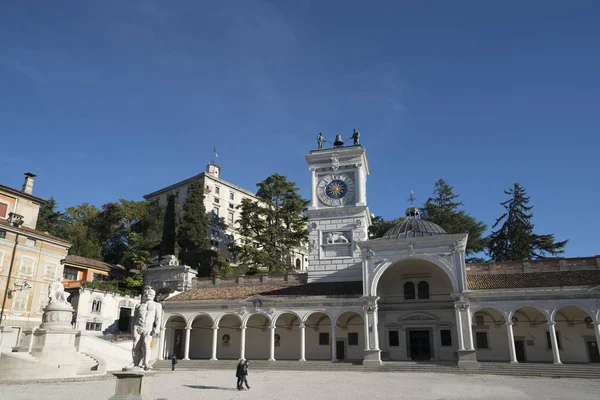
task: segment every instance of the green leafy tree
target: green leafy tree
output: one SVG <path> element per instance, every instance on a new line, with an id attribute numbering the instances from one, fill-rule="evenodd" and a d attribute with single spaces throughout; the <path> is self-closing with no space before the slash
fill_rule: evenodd
<path id="1" fill-rule="evenodd" d="M 102 260 L 102 242 L 100 236 L 95 228 L 100 211 L 98 208 L 88 203 L 83 203 L 76 206 L 70 207 L 66 209 L 63 217 L 65 221 L 65 234 L 64 238 L 72 244 L 69 254 L 95 259 Z"/>
<path id="2" fill-rule="evenodd" d="M 476 219 L 459 208 L 464 204 L 458 200 L 459 195 L 455 194 L 452 187 L 441 178 L 435 184 L 434 197 L 430 197 L 422 208 L 422 217 L 440 226 L 448 233 L 469 233 L 467 244 L 466 255 L 471 256 L 484 250 L 486 245 L 486 239 L 483 235 L 488 226 L 485 223 Z M 473 257 L 468 257 L 466 260 L 471 262 L 480 260 Z"/>
<path id="3" fill-rule="evenodd" d="M 375 216 L 372 220 L 371 226 L 369 228 L 369 239 L 375 239 L 383 237 L 388 230 L 398 223 L 402 222 L 405 218 L 399 217 L 392 220 L 386 220 L 380 216 Z"/>
<path id="4" fill-rule="evenodd" d="M 556 256 L 563 253 L 568 241 L 556 242 L 553 234 L 540 235 L 533 233 L 534 225 L 531 221 L 533 217 L 531 211 L 533 207 L 528 205 L 530 200 L 522 186 L 516 182 L 511 189 L 503 191 L 511 198 L 501 203 L 506 211 L 496 221 L 489 239 L 487 253 L 492 261 L 498 262 L 503 261 L 517 261 L 548 258 L 548 256 Z"/>
<path id="5" fill-rule="evenodd" d="M 182 250 L 181 254 L 181 258 L 185 263 L 198 269 L 198 264 L 194 262 L 198 253 L 210 247 L 210 240 L 208 232 L 208 227 L 204 202 L 203 182 L 200 180 L 196 180 L 190 185 L 190 189 L 183 207 L 183 211 L 180 225 L 177 232 L 178 236 L 178 243 Z"/>
<path id="6" fill-rule="evenodd" d="M 259 201 L 244 199 L 238 207 L 241 211 L 239 222 L 239 231 L 242 236 L 250 239 L 250 242 L 240 247 L 238 261 L 254 270 L 265 267 L 269 272 L 293 269 L 292 258 L 292 249 L 299 247 L 306 242 L 308 235 L 306 227 L 307 219 L 305 212 L 308 202 L 299 195 L 295 182 L 289 182 L 285 176 L 274 174 L 258 184 L 257 197 Z"/>
<path id="7" fill-rule="evenodd" d="M 176 203 L 175 201 L 176 197 L 174 194 L 170 194 L 168 200 L 164 218 L 163 232 L 160 247 L 160 256 L 169 255 L 178 255 L 177 242 L 177 220 Z"/>
<path id="8" fill-rule="evenodd" d="M 229 262 L 226 261 L 224 257 L 218 256 L 214 262 L 214 264 L 212 270 L 212 276 L 228 276 L 232 275 L 233 271 L 233 270 Z"/>
<path id="9" fill-rule="evenodd" d="M 52 235 L 66 239 L 67 233 L 66 231 L 67 227 L 67 221 L 63 213 L 59 212 L 57 209 L 57 204 L 55 199 L 52 196 L 47 202 L 41 206 L 39 211 L 36 229 L 43 232 L 47 232 Z"/>

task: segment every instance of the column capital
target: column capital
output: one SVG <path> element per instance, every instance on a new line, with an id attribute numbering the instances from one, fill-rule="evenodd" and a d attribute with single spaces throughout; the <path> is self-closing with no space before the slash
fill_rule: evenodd
<path id="1" fill-rule="evenodd" d="M 299 328 L 301 329 L 304 329 L 306 326 L 304 322 L 302 322 L 299 324 Z"/>
<path id="2" fill-rule="evenodd" d="M 547 324 L 550 326 L 555 326 L 556 324 L 556 322 L 554 321 L 549 321 L 551 320 L 547 321 Z"/>
<path id="3" fill-rule="evenodd" d="M 217 330 L 220 328 L 217 326 L 213 326 L 212 328 L 213 330 Z"/>
<path id="4" fill-rule="evenodd" d="M 276 325 L 271 323 L 270 325 L 269 323 L 269 329 L 273 329 L 273 331 L 276 327 Z"/>
<path id="5" fill-rule="evenodd" d="M 191 326 L 187 326 L 186 325 L 185 330 L 189 330 L 187 331 L 192 330 L 192 327 Z"/>
<path id="6" fill-rule="evenodd" d="M 244 330 L 248 327 L 244 324 L 241 324 L 239 329 Z"/>
<path id="7" fill-rule="evenodd" d="M 508 326 L 512 326 L 515 324 L 511 321 L 507 321 L 506 324 Z"/>

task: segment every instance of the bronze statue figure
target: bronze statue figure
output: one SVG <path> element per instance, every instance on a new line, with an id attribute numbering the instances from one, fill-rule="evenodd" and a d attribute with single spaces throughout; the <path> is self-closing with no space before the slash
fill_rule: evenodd
<path id="1" fill-rule="evenodd" d="M 317 138 L 318 145 L 318 149 L 322 149 L 323 148 L 323 144 L 325 140 L 324 139 L 322 132 L 320 132 Z"/>
<path id="2" fill-rule="evenodd" d="M 354 140 L 354 144 L 355 146 L 359 145 L 359 143 L 360 133 L 355 129 L 353 129 L 353 134 L 351 138 Z"/>

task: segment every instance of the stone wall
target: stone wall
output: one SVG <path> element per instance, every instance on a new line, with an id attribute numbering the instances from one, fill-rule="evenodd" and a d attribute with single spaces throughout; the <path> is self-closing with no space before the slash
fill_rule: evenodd
<path id="1" fill-rule="evenodd" d="M 564 258 L 537 260 L 504 262 L 494 263 L 486 263 L 466 264 L 466 270 L 468 275 L 482 275 L 495 274 L 518 273 L 547 272 L 572 271 L 579 270 L 593 270 L 600 269 L 600 254 L 592 257 L 578 258 Z"/>

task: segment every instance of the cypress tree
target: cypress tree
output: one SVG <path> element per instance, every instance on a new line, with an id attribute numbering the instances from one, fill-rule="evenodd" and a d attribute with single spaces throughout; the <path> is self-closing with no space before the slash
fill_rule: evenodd
<path id="1" fill-rule="evenodd" d="M 175 194 L 170 194 L 168 200 L 164 221 L 162 238 L 160 246 L 160 256 L 171 255 L 177 256 L 177 224 L 176 213 Z"/>
<path id="2" fill-rule="evenodd" d="M 203 188 L 203 184 L 201 180 L 195 180 L 190 186 L 188 195 L 183 206 L 183 212 L 182 221 L 178 231 L 178 245 L 187 252 L 197 252 L 210 247 L 210 240 L 208 232 L 208 226 L 206 216 L 206 211 L 204 203 L 205 198 Z"/>
<path id="3" fill-rule="evenodd" d="M 487 252 L 492 261 L 517 261 L 546 258 L 564 253 L 564 249 L 568 241 L 556 242 L 553 234 L 540 235 L 533 233 L 534 224 L 532 222 L 533 215 L 531 211 L 534 206 L 529 206 L 530 197 L 526 196 L 526 190 L 516 182 L 511 189 L 503 191 L 511 198 L 501 203 L 506 211 L 495 222 L 493 229 L 499 228 L 490 234 Z"/>

